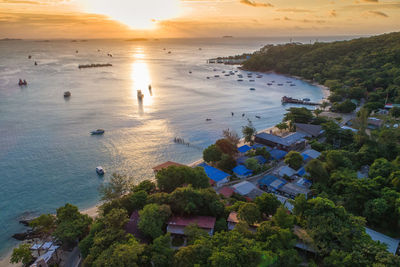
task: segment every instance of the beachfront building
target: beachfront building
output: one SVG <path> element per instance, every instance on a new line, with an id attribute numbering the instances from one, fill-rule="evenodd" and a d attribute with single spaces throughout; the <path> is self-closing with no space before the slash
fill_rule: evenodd
<path id="1" fill-rule="evenodd" d="M 233 173 L 239 178 L 243 179 L 253 175 L 253 171 L 249 169 L 248 169 L 243 165 L 237 165 L 236 167 L 232 169 Z"/>
<path id="2" fill-rule="evenodd" d="M 218 169 L 208 165 L 206 163 L 202 163 L 197 166 L 204 168 L 206 174 L 210 180 L 215 183 L 215 186 L 220 187 L 225 183 L 227 183 L 229 180 L 230 174 L 224 172 Z"/>
<path id="3" fill-rule="evenodd" d="M 185 217 L 177 216 L 173 216 L 169 221 L 167 224 L 167 232 L 176 235 L 184 235 L 184 228 L 190 225 L 196 225 L 201 229 L 205 230 L 210 236 L 212 236 L 214 232 L 214 228 L 216 220 L 216 218 L 215 217 L 207 216 L 191 216 Z"/>
<path id="4" fill-rule="evenodd" d="M 318 137 L 323 134 L 324 131 L 320 125 L 307 124 L 301 123 L 295 123 L 296 131 L 297 132 L 305 135 L 305 136 L 310 138 L 314 138 Z"/>
<path id="5" fill-rule="evenodd" d="M 155 174 L 161 170 L 167 168 L 171 166 L 187 166 L 179 163 L 178 163 L 170 161 L 166 161 L 168 162 L 165 162 L 152 168 Z"/>
<path id="6" fill-rule="evenodd" d="M 286 151 L 297 150 L 301 150 L 305 148 L 306 144 L 306 140 L 304 139 L 306 135 L 298 132 L 292 133 L 284 137 L 279 136 L 263 132 L 255 135 L 255 142 L 276 148 L 282 150 Z"/>
<path id="7" fill-rule="evenodd" d="M 55 245 L 53 242 L 49 241 L 44 243 L 34 244 L 30 248 L 34 257 L 37 257 L 34 263 L 29 266 L 34 267 L 45 267 L 55 265 L 58 263 L 58 259 L 60 258 L 59 251 L 59 246 Z"/>

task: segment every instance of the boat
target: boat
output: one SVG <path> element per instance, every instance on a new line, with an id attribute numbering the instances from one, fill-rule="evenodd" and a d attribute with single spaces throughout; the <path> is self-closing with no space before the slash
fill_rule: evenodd
<path id="1" fill-rule="evenodd" d="M 260 75 L 255 76 L 258 78 L 262 78 L 264 76 Z"/>
<path id="2" fill-rule="evenodd" d="M 223 76 L 230 76 L 230 74 L 226 74 Z"/>
<path id="3" fill-rule="evenodd" d="M 256 115 L 255 117 L 259 119 L 262 118 L 260 116 Z"/>
<path id="4" fill-rule="evenodd" d="M 189 71 L 189 74 L 192 74 L 192 71 Z"/>
<path id="5" fill-rule="evenodd" d="M 280 84 L 276 84 L 279 86 L 283 86 L 283 84 L 279 83 Z"/>
<path id="6" fill-rule="evenodd" d="M 221 77 L 218 75 L 214 75 L 214 77 L 219 78 L 217 77 Z"/>
<path id="7" fill-rule="evenodd" d="M 296 84 L 291 83 L 290 86 L 296 86 Z"/>
<path id="8" fill-rule="evenodd" d="M 311 102 L 310 98 L 303 98 L 303 101 L 309 102 L 310 100 Z"/>
<path id="9" fill-rule="evenodd" d="M 222 71 L 222 73 L 225 73 L 225 71 Z"/>
<path id="10" fill-rule="evenodd" d="M 205 78 L 210 79 L 210 77 L 208 76 Z"/>
<path id="11" fill-rule="evenodd" d="M 64 97 L 66 98 L 71 96 L 71 92 L 70 91 L 66 91 L 65 93 L 64 91 Z"/>
<path id="12" fill-rule="evenodd" d="M 98 129 L 94 131 L 89 132 L 92 134 L 90 135 L 100 135 L 104 134 L 105 130 L 103 129 Z"/>
<path id="13" fill-rule="evenodd" d="M 286 83 L 292 83 L 292 81 L 286 81 Z"/>
<path id="14" fill-rule="evenodd" d="M 211 121 L 213 119 L 207 118 L 206 117 L 206 121 Z"/>
<path id="15" fill-rule="evenodd" d="M 257 90 L 255 88 L 250 88 L 249 90 L 253 91 Z"/>
<path id="16" fill-rule="evenodd" d="M 97 168 L 96 166 L 96 173 L 99 175 L 104 175 L 105 173 L 105 172 L 102 166 L 98 166 Z"/>
<path id="17" fill-rule="evenodd" d="M 251 79 L 250 78 L 249 82 L 255 82 L 255 80 Z"/>
<path id="18" fill-rule="evenodd" d="M 271 80 L 271 83 L 275 83 L 274 79 L 272 82 Z"/>
<path id="19" fill-rule="evenodd" d="M 213 69 L 213 71 L 217 71 L 217 69 Z"/>
<path id="20" fill-rule="evenodd" d="M 36 67 L 38 65 L 36 61 L 35 60 L 34 64 Z"/>
<path id="21" fill-rule="evenodd" d="M 239 78 L 243 78 L 243 75 L 239 74 L 238 76 Z"/>
<path id="22" fill-rule="evenodd" d="M 28 59 L 31 59 L 33 57 L 30 55 L 29 54 Z"/>
<path id="23" fill-rule="evenodd" d="M 169 51 L 168 50 L 168 54 L 171 54 L 173 52 Z"/>
<path id="24" fill-rule="evenodd" d="M 18 85 L 21 86 L 27 86 L 27 84 L 26 80 L 23 80 L 19 79 Z"/>
<path id="25" fill-rule="evenodd" d="M 268 86 L 271 86 L 273 84 L 271 83 L 267 83 Z"/>
<path id="26" fill-rule="evenodd" d="M 137 90 L 137 96 L 139 100 L 142 100 L 144 96 L 144 94 L 140 91 L 142 90 Z"/>
<path id="27" fill-rule="evenodd" d="M 241 82 L 243 81 L 243 79 L 239 79 L 236 81 Z"/>

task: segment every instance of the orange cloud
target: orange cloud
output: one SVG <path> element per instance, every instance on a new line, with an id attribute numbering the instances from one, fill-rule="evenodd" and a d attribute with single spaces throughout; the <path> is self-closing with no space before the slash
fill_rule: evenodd
<path id="1" fill-rule="evenodd" d="M 273 5 L 269 3 L 263 3 L 257 2 L 253 0 L 240 0 L 240 3 L 251 6 L 256 7 L 273 7 Z"/>

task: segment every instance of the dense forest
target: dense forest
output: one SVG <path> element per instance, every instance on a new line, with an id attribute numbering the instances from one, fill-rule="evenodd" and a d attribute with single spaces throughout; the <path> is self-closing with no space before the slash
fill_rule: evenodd
<path id="1" fill-rule="evenodd" d="M 345 99 L 352 99 L 359 100 L 366 97 L 368 102 L 366 107 L 372 110 L 382 107 L 386 101 L 394 103 L 400 103 L 400 33 L 392 33 L 372 37 L 328 43 L 301 44 L 293 43 L 273 46 L 269 45 L 254 54 L 243 65 L 244 69 L 267 72 L 271 71 L 300 77 L 304 79 L 311 80 L 327 86 L 332 92 L 329 100 L 336 106 Z"/>

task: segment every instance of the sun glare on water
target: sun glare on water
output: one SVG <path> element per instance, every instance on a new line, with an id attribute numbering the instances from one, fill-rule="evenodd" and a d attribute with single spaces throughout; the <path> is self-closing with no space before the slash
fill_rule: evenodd
<path id="1" fill-rule="evenodd" d="M 101 14 L 109 17 L 114 20 L 116 20 L 128 26 L 132 29 L 139 29 L 143 30 L 150 29 L 154 29 L 157 21 L 159 21 L 173 18 L 178 16 L 180 11 L 180 0 L 112 0 L 114 1 L 106 0 L 83 0 L 83 8 L 89 13 Z"/>

